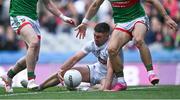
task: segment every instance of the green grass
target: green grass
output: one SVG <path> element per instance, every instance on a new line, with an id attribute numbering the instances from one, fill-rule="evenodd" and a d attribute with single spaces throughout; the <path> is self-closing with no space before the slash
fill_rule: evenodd
<path id="1" fill-rule="evenodd" d="M 50 88 L 40 92 L 30 92 L 23 88 L 14 88 L 14 93 L 9 94 L 5 93 L 2 87 L 0 87 L 0 99 L 132 99 L 130 98 L 135 99 L 180 99 L 180 86 L 154 86 L 150 87 L 128 87 L 128 90 L 124 91 L 115 92 L 111 92 L 93 91 L 89 92 L 81 91 L 69 91 L 64 88 L 56 87 Z"/>

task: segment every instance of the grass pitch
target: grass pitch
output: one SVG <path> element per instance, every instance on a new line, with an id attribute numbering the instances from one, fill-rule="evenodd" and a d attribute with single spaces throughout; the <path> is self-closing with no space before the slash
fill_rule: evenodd
<path id="1" fill-rule="evenodd" d="M 129 88 L 125 91 L 113 92 L 92 91 L 69 91 L 66 89 L 62 87 L 53 87 L 40 92 L 31 92 L 26 89 L 22 88 L 14 88 L 14 93 L 9 94 L 5 93 L 4 94 L 4 90 L 1 86 L 0 89 L 0 98 L 1 100 L 4 99 L 180 99 L 180 86 L 138 86 L 135 87 L 127 87 Z"/>

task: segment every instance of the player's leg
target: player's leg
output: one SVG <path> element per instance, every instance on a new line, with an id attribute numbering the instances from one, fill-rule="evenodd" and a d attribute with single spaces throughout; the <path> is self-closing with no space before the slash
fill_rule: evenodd
<path id="1" fill-rule="evenodd" d="M 126 43 L 131 40 L 131 36 L 128 34 L 122 31 L 118 30 L 114 30 L 110 39 L 108 46 L 109 59 L 108 64 L 109 62 L 108 66 L 109 64 L 111 68 L 112 67 L 115 74 L 118 79 L 118 82 L 117 87 L 119 87 L 119 84 L 124 84 L 125 82 L 123 72 L 123 63 L 119 55 L 119 52 Z M 116 88 L 116 85 L 114 89 L 117 90 L 121 90 L 121 88 Z"/>
<path id="2" fill-rule="evenodd" d="M 60 82 L 58 76 L 58 74 L 56 73 L 52 75 L 49 77 L 49 78 L 39 85 L 38 89 L 36 89 L 40 91 L 50 87 L 57 86 Z"/>
<path id="3" fill-rule="evenodd" d="M 37 91 L 41 91 L 47 88 L 55 86 L 59 84 L 60 82 L 58 78 L 58 74 L 56 73 L 52 75 L 42 83 L 38 86 L 39 87 L 33 90 Z M 21 84 L 24 88 L 27 88 L 28 82 L 27 80 L 23 80 L 22 79 Z"/>
<path id="4" fill-rule="evenodd" d="M 8 92 L 13 92 L 12 84 L 12 80 L 15 75 L 26 68 L 26 66 L 25 57 L 23 57 L 19 59 L 14 66 L 15 67 L 10 68 L 7 73 L 7 75 L 1 76 L 2 79 L 5 83 L 5 91 Z"/>
<path id="5" fill-rule="evenodd" d="M 153 85 L 158 84 L 159 80 L 155 73 L 153 71 L 152 59 L 151 56 L 150 51 L 144 40 L 145 34 L 147 30 L 147 28 L 145 24 L 141 23 L 136 23 L 133 31 L 132 34 L 134 38 L 136 47 L 139 49 L 140 54 L 142 61 L 144 64 L 148 72 L 149 78 L 150 81 Z"/>
<path id="6" fill-rule="evenodd" d="M 40 85 L 38 90 L 44 90 L 44 89 L 58 85 L 60 83 L 57 72 L 56 74 L 54 74 L 51 76 L 41 84 Z M 77 70 L 81 73 L 82 77 L 82 82 L 89 82 L 89 70 L 87 66 L 76 66 L 78 67 L 74 67 L 71 69 L 76 69 Z"/>
<path id="7" fill-rule="evenodd" d="M 82 82 L 90 82 L 90 71 L 87 65 L 83 65 L 81 66 L 74 67 L 71 69 L 76 69 L 77 70 L 81 73 L 82 77 Z"/>
<path id="8" fill-rule="evenodd" d="M 13 79 L 13 77 L 21 71 L 25 69 L 26 67 L 26 56 L 21 57 L 18 61 L 17 61 L 15 65 L 8 70 L 7 75 L 9 78 Z M 28 48 L 27 44 L 26 47 L 27 48 Z"/>
<path id="9" fill-rule="evenodd" d="M 26 62 L 28 74 L 28 81 L 29 79 L 28 86 L 26 87 L 31 88 L 35 87 L 37 86 L 34 81 L 35 77 L 35 76 L 34 72 L 35 68 L 39 53 L 40 45 L 40 41 L 39 37 L 33 28 L 31 24 L 26 24 L 28 25 L 23 26 L 20 31 L 20 35 L 23 40 L 25 41 L 28 46 L 26 57 Z"/>

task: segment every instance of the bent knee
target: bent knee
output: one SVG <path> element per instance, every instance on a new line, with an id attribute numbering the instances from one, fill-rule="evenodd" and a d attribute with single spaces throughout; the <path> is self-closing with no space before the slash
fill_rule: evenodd
<path id="1" fill-rule="evenodd" d="M 117 50 L 114 48 L 108 48 L 108 53 L 110 57 L 117 56 L 118 54 L 118 50 Z"/>
<path id="2" fill-rule="evenodd" d="M 144 47 L 142 46 L 146 45 L 144 40 L 142 39 L 138 39 L 140 40 L 135 40 L 135 44 L 137 48 Z"/>
<path id="3" fill-rule="evenodd" d="M 40 46 L 40 40 L 37 38 L 36 38 L 32 40 L 29 45 L 30 48 L 36 48 Z"/>

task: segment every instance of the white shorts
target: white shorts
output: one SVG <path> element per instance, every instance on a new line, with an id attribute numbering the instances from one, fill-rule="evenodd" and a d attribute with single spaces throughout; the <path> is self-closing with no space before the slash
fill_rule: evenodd
<path id="1" fill-rule="evenodd" d="M 29 24 L 29 26 L 30 24 L 38 36 L 40 36 L 40 27 L 38 19 L 37 21 L 36 21 L 28 17 L 24 16 L 18 16 L 14 17 L 10 17 L 10 22 L 13 29 L 17 34 L 20 34 L 20 31 L 24 26 Z"/>
<path id="2" fill-rule="evenodd" d="M 107 67 L 98 62 L 97 63 L 90 65 L 88 65 L 88 67 L 90 71 L 90 84 L 93 85 L 100 84 L 101 80 L 105 78 L 107 73 Z M 116 80 L 116 79 L 114 76 L 113 81 L 114 84 Z"/>
<path id="3" fill-rule="evenodd" d="M 131 37 L 133 37 L 132 34 L 132 32 L 134 28 L 137 23 L 142 23 L 146 25 L 148 30 L 149 28 L 149 18 L 146 16 L 144 16 L 133 20 L 129 22 L 121 23 L 116 23 L 116 27 L 113 29 L 118 30 L 128 33 Z"/>

